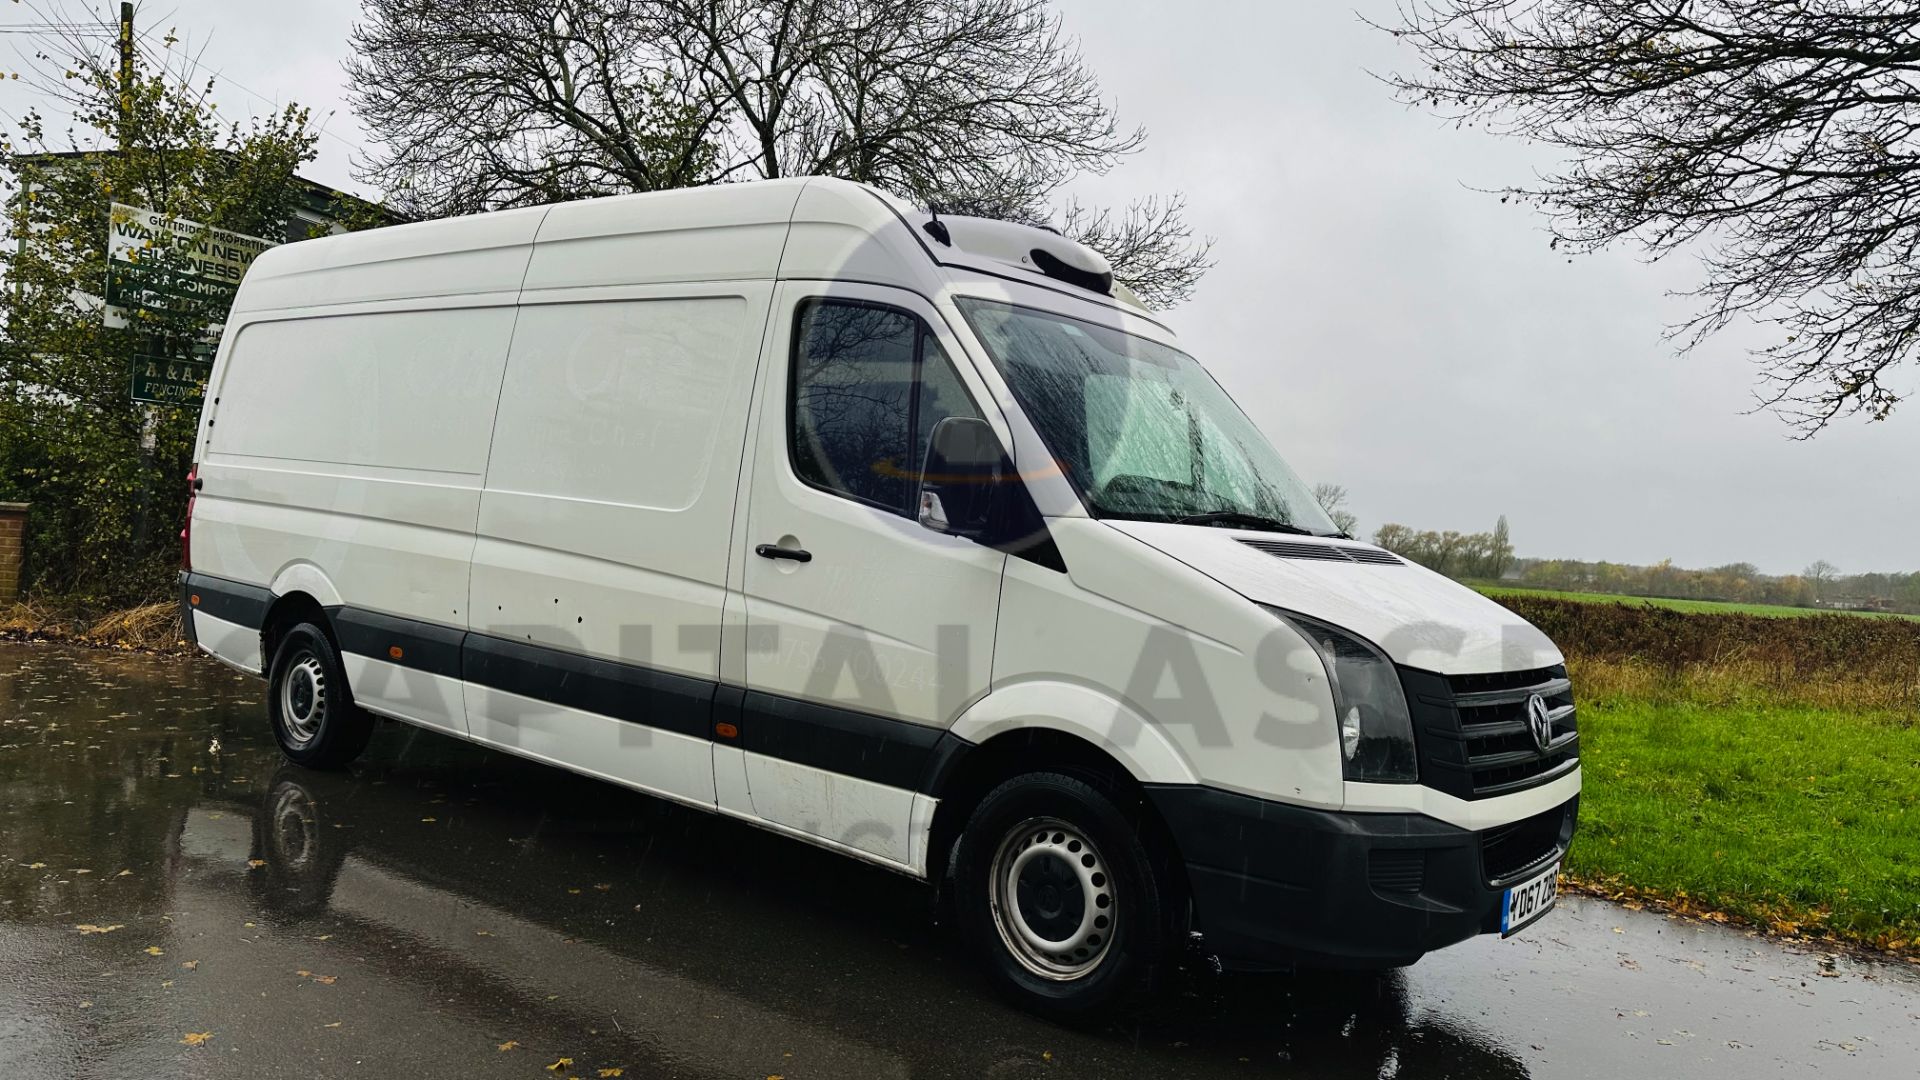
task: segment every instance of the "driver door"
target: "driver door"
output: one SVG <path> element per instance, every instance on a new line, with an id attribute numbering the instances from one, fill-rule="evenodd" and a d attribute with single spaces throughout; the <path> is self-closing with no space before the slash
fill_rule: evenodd
<path id="1" fill-rule="evenodd" d="M 969 540 L 931 531 L 916 521 L 920 474 L 932 426 L 947 416 L 984 416 L 976 402 L 989 400 L 933 307 L 914 294 L 878 286 L 809 282 L 783 285 L 763 385 L 741 552 L 747 640 L 739 739 L 753 816 L 893 863 L 911 865 L 921 856 L 909 842 L 918 786 L 939 735 L 989 686 L 1004 553 Z"/>

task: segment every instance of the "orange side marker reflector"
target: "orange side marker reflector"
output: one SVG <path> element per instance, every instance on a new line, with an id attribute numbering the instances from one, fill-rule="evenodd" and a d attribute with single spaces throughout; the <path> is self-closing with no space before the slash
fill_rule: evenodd
<path id="1" fill-rule="evenodd" d="M 190 605 L 198 607 L 201 603 L 201 598 L 199 594 L 192 594 L 189 599 Z"/>
<path id="2" fill-rule="evenodd" d="M 736 725 L 728 722 L 717 722 L 714 728 L 715 733 L 719 738 L 732 739 L 737 738 L 738 734 L 738 729 Z"/>
<path id="3" fill-rule="evenodd" d="M 392 646 L 388 649 L 390 658 L 397 660 L 402 658 L 404 654 L 402 648 L 398 646 Z"/>

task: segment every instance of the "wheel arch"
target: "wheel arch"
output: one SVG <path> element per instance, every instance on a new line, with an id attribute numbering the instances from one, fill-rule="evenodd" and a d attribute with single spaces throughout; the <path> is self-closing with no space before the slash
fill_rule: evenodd
<path id="1" fill-rule="evenodd" d="M 977 805 L 995 786 L 1023 772 L 1061 771 L 1137 799 L 1143 815 L 1170 845 L 1171 836 L 1143 784 L 1196 784 L 1198 776 L 1167 736 L 1125 703 L 1087 687 L 1072 684 L 1034 682 L 998 691 L 977 703 L 950 729 L 951 751 L 944 756 L 927 786 L 938 802 L 929 828 L 926 867 L 929 880 L 939 887 L 946 876 L 957 840 Z"/>

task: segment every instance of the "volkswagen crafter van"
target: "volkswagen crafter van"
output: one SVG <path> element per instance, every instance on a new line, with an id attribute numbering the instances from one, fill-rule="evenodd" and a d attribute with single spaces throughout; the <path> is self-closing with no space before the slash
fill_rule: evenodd
<path id="1" fill-rule="evenodd" d="M 1393 967 L 1478 934 L 1513 934 L 1550 909 L 1581 786 L 1574 707 L 1561 655 L 1544 635 L 1476 592 L 1339 532 L 1257 427 L 1092 251 L 1043 229 L 929 214 L 852 182 L 793 179 L 594 200 L 414 224 L 286 245 L 260 255 L 241 285 L 212 371 L 199 432 L 181 591 L 188 629 L 203 651 L 268 681 L 267 716 L 287 758 L 337 768 L 362 752 L 376 717 L 403 721 L 734 818 L 934 882 L 996 984 L 1030 1007 L 1058 1014 L 1088 1013 L 1147 986 L 1175 951 L 1198 945 L 1229 967 Z"/>

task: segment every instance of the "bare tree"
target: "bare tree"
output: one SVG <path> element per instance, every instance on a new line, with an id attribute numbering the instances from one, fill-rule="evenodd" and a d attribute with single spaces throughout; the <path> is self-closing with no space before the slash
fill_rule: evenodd
<path id="1" fill-rule="evenodd" d="M 1582 252 L 1629 240 L 1660 258 L 1698 240 L 1704 253 L 1697 314 L 1674 332 L 1687 349 L 1740 318 L 1773 324 L 1775 340 L 1758 351 L 1763 373 L 1758 398 L 1810 436 L 1839 416 L 1884 419 L 1902 396 L 1894 373 L 1911 358 L 1920 324 L 1920 5 L 1893 0 L 1403 0 L 1395 33 L 1416 46 L 1422 66 L 1392 80 L 1404 100 L 1563 151 L 1567 164 L 1534 185 L 1506 192 L 1550 214 L 1555 245 Z"/>
<path id="2" fill-rule="evenodd" d="M 1315 485 L 1313 492 L 1314 497 L 1339 531 L 1350 536 L 1354 535 L 1358 522 L 1358 517 L 1346 508 L 1347 490 L 1343 485 L 1324 482 Z"/>
<path id="3" fill-rule="evenodd" d="M 1824 599 L 1827 592 L 1840 573 L 1839 568 L 1824 560 L 1817 560 L 1806 568 L 1802 575 L 1813 587 L 1816 598 Z"/>
<path id="4" fill-rule="evenodd" d="M 1119 279 L 1152 304 L 1172 303 L 1188 295 L 1209 263 L 1209 243 L 1193 239 L 1179 196 L 1145 199 L 1122 209 L 1091 209 L 1060 199 L 1075 175 L 1104 173 L 1142 144 L 1144 132 L 1120 128 L 1094 76 L 1044 0 L 497 0 L 468 6 L 433 0 L 365 0 L 350 62 L 354 107 L 383 147 L 359 172 L 408 211 L 429 215 L 757 177 L 829 175 L 870 183 L 942 209 L 1037 223 L 1053 221 L 1109 258 Z"/>

